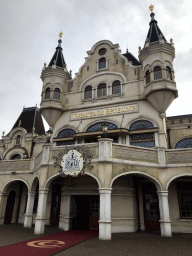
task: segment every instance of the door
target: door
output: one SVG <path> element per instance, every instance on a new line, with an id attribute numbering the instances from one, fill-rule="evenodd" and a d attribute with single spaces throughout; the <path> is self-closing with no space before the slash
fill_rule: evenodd
<path id="1" fill-rule="evenodd" d="M 144 211 L 144 215 L 145 229 L 148 230 L 158 231 L 160 230 L 160 226 L 159 219 L 160 219 L 159 208 L 158 195 L 157 197 L 156 189 L 154 185 L 150 183 L 147 183 L 147 186 L 146 183 L 143 187 L 143 197 Z"/>
<path id="2" fill-rule="evenodd" d="M 9 192 L 9 195 L 7 201 L 6 209 L 5 213 L 4 224 L 10 224 L 12 220 L 14 207 L 15 203 L 16 192 L 13 190 Z"/>
<path id="3" fill-rule="evenodd" d="M 60 184 L 53 184 L 52 195 L 51 211 L 50 218 L 50 224 L 53 225 L 58 225 L 59 223 L 60 208 L 61 198 L 61 189 L 62 185 Z"/>
<path id="4" fill-rule="evenodd" d="M 89 229 L 91 229 L 98 230 L 99 228 L 99 222 L 98 224 L 99 218 L 99 212 L 100 208 L 99 197 L 91 197 L 90 200 L 90 208 L 89 225 Z"/>

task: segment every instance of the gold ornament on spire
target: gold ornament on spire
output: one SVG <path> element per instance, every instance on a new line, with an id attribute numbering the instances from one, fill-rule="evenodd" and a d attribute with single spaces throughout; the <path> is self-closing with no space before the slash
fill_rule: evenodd
<path id="1" fill-rule="evenodd" d="M 63 33 L 61 31 L 59 34 L 60 39 L 63 35 Z"/>
<path id="2" fill-rule="evenodd" d="M 151 4 L 149 7 L 150 11 L 152 12 L 154 10 L 154 6 Z"/>

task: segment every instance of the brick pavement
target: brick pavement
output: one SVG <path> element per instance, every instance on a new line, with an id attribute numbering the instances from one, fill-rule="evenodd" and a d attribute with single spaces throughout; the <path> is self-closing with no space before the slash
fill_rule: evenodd
<path id="1" fill-rule="evenodd" d="M 132 233 L 112 234 L 112 241 L 103 241 L 98 239 L 98 237 L 95 237 L 54 255 L 61 256 L 110 256 L 155 256 L 192 256 L 192 234 L 173 234 L 172 238 L 161 237 L 159 232 L 139 232 L 137 233 Z M 40 237 L 33 234 L 33 228 L 23 228 L 22 225 L 17 224 L 15 225 L 4 225 L 0 226 L 0 246 L 11 244 L 23 241 Z M 60 232 L 61 229 L 54 227 L 46 226 L 45 235 L 53 233 Z"/>

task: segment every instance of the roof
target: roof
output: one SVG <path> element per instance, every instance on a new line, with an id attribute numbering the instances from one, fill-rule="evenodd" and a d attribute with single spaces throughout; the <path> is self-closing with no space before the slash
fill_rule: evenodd
<path id="1" fill-rule="evenodd" d="M 159 41 L 160 37 L 161 34 L 162 36 L 162 38 L 166 41 L 167 41 L 164 36 L 157 24 L 157 22 L 154 17 L 156 15 L 153 12 L 150 14 L 151 18 L 151 22 L 148 24 L 150 25 L 149 30 L 147 35 L 147 39 L 146 40 L 148 39 L 149 43 Z"/>
<path id="2" fill-rule="evenodd" d="M 58 47 L 56 47 L 56 50 L 48 66 L 53 66 L 51 65 L 56 64 L 56 66 L 64 68 L 65 66 L 66 68 L 66 64 L 63 56 L 62 50 L 63 50 L 61 46 L 62 41 L 60 38 L 58 41 Z"/>
<path id="3" fill-rule="evenodd" d="M 33 132 L 33 128 L 35 129 L 35 133 L 40 135 L 45 134 L 45 131 L 42 118 L 37 107 L 33 107 L 29 108 L 24 108 L 22 112 L 14 125 L 12 129 L 19 127 L 25 128 L 28 133 L 32 133 Z"/>
<path id="4" fill-rule="evenodd" d="M 192 114 L 188 114 L 190 115 L 185 115 L 173 116 L 167 117 L 167 121 L 171 121 L 173 125 L 174 123 L 175 120 L 180 120 L 180 123 L 183 123 L 183 119 L 188 119 L 188 122 L 191 123 L 192 121 Z"/>
<path id="5" fill-rule="evenodd" d="M 142 64 L 138 61 L 140 60 L 137 60 L 129 51 L 128 53 L 128 48 L 125 54 L 121 54 L 126 57 L 128 61 L 131 61 L 134 66 L 137 66 Z"/>

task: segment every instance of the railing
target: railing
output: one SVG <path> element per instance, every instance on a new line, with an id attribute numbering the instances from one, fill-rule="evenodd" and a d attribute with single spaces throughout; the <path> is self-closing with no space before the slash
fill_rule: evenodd
<path id="1" fill-rule="evenodd" d="M 174 150 L 166 150 L 166 156 L 167 164 L 183 164 L 192 163 L 192 149 L 176 149 Z"/>
<path id="2" fill-rule="evenodd" d="M 34 169 L 36 169 L 39 165 L 40 167 L 40 165 L 42 158 L 43 152 L 42 152 L 38 155 L 37 156 L 34 160 Z"/>
<path id="3" fill-rule="evenodd" d="M 8 171 L 14 172 L 17 171 L 29 171 L 30 169 L 30 167 L 31 159 L 22 159 L 18 160 L 8 160 L 0 161 L 0 168 L 1 172 Z"/>

